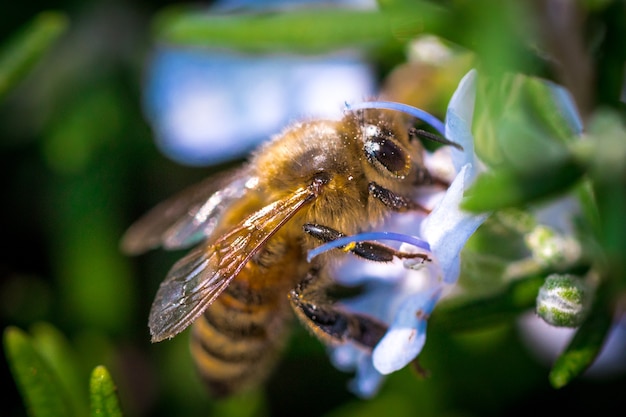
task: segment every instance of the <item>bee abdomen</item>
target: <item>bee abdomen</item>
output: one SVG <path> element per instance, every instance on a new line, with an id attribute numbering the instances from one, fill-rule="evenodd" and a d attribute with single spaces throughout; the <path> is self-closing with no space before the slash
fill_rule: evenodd
<path id="1" fill-rule="evenodd" d="M 191 352 L 199 372 L 211 392 L 216 396 L 227 396 L 264 379 L 270 371 L 278 353 L 283 347 L 287 325 L 285 318 L 290 316 L 283 313 L 287 307 L 286 302 L 278 304 L 277 299 L 270 303 L 241 303 L 240 294 L 223 293 L 193 325 L 191 344 Z"/>

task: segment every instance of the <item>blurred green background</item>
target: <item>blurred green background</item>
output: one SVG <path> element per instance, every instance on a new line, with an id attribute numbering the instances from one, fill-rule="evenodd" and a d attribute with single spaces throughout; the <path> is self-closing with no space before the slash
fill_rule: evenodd
<path id="1" fill-rule="evenodd" d="M 352 46 L 365 52 L 381 80 L 407 60 L 407 41 L 422 33 L 435 33 L 473 56 L 471 62 L 496 79 L 511 71 L 550 78 L 570 88 L 585 120 L 599 108 L 613 109 L 623 122 L 624 41 L 626 32 L 624 1 L 574 1 L 576 15 L 562 28 L 551 26 L 549 4 L 558 11 L 559 1 L 516 2 L 478 1 L 411 2 L 386 0 L 381 12 L 337 14 L 330 8 L 319 14 L 308 14 L 312 29 L 301 23 L 307 14 L 277 12 L 270 23 L 255 25 L 236 15 L 221 28 L 182 3 L 139 1 L 71 1 L 10 3 L 0 12 L 0 184 L 3 196 L 0 211 L 2 250 L 0 254 L 0 325 L 18 327 L 54 370 L 52 379 L 70 398 L 68 415 L 87 415 L 90 373 L 97 365 L 105 365 L 117 386 L 123 413 L 128 416 L 466 416 L 529 415 L 547 410 L 572 415 L 617 415 L 623 408 L 626 373 L 598 379 L 580 378 L 556 391 L 547 380 L 550 366 L 535 359 L 522 344 L 516 322 L 510 318 L 479 329 L 452 332 L 433 323 L 420 363 L 430 374 L 425 380 L 408 368 L 392 375 L 374 400 L 359 400 L 345 388 L 351 376 L 332 368 L 323 347 L 298 326 L 280 367 L 266 386 L 232 400 L 212 401 L 204 392 L 192 366 L 185 335 L 157 345 L 150 345 L 146 318 L 158 284 L 181 253 L 158 251 L 135 258 L 125 257 L 117 248 L 123 231 L 153 204 L 224 166 L 191 168 L 176 164 L 158 152 L 141 106 L 144 77 L 155 45 L 163 42 L 245 49 L 250 53 L 281 51 L 313 53 Z M 459 78 L 472 64 L 464 57 L 442 67 L 429 70 L 445 80 L 432 85 L 433 97 L 420 104 L 440 116 Z M 12 377 L 4 349 L 0 369 L 3 401 L 0 416 L 27 416 L 27 409 Z M 501 270 L 478 256 L 467 272 L 493 283 Z M 232 35 L 249 29 L 248 37 Z"/>

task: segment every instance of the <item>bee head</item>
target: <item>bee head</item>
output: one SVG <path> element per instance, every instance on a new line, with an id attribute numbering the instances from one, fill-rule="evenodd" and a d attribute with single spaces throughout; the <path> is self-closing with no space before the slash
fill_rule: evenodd
<path id="1" fill-rule="evenodd" d="M 430 124 L 443 136 L 445 128 L 443 123 L 433 116 L 417 108 L 404 104 L 393 102 L 373 101 L 360 103 L 348 107 L 346 117 L 352 120 L 352 127 L 357 140 L 362 145 L 362 151 L 368 166 L 373 168 L 376 176 L 392 181 L 403 180 L 408 177 L 417 175 L 423 171 L 423 147 L 417 137 L 460 148 L 458 144 L 450 141 L 441 136 L 413 128 L 411 121 L 418 118 Z"/>

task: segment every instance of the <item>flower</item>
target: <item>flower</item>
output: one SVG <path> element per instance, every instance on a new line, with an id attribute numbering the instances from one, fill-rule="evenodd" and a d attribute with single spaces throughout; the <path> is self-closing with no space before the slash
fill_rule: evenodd
<path id="1" fill-rule="evenodd" d="M 365 312 L 389 323 L 389 329 L 371 353 L 362 350 L 350 343 L 331 348 L 331 358 L 335 366 L 343 370 L 356 370 L 356 377 L 351 386 L 352 391 L 363 397 L 370 397 L 376 393 L 385 375 L 401 369 L 416 358 L 423 348 L 426 338 L 427 320 L 443 293 L 456 283 L 460 272 L 460 253 L 465 243 L 487 216 L 471 214 L 463 211 L 459 207 L 464 193 L 476 175 L 479 163 L 474 153 L 471 126 L 474 104 L 476 72 L 472 70 L 461 81 L 449 104 L 443 132 L 446 138 L 461 145 L 463 151 L 450 146 L 440 149 L 428 157 L 426 164 L 432 172 L 452 172 L 453 179 L 449 188 L 432 197 L 424 204 L 428 207 L 434 207 L 428 216 L 412 213 L 395 215 L 383 228 L 387 231 L 401 230 L 404 235 L 389 235 L 382 232 L 373 232 L 352 236 L 353 241 L 380 239 L 389 239 L 403 242 L 400 251 L 412 251 L 429 249 L 430 262 L 396 260 L 389 264 L 366 263 L 359 260 L 348 260 L 337 272 L 337 280 L 344 284 L 365 284 L 367 290 L 360 297 L 342 302 L 346 307 L 355 312 Z M 315 255 L 336 246 L 335 241 L 316 249 Z M 417 236 L 420 240 L 421 244 L 414 242 Z"/>
<path id="2" fill-rule="evenodd" d="M 268 56 L 240 54 L 216 49 L 197 51 L 162 45 L 156 51 L 148 69 L 143 107 L 155 134 L 157 146 L 169 158 L 187 165 L 201 165 L 214 164 L 242 157 L 289 121 L 303 114 L 318 117 L 335 117 L 341 108 L 335 104 L 347 99 L 370 95 L 374 89 L 374 77 L 365 61 L 349 53 L 316 56 Z"/>

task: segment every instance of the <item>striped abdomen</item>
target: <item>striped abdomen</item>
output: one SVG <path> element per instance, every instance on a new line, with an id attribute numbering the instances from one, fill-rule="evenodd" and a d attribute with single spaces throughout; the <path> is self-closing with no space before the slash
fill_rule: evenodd
<path id="1" fill-rule="evenodd" d="M 191 352 L 199 373 L 214 396 L 226 396 L 263 381 L 272 370 L 275 362 L 286 341 L 292 315 L 287 293 L 297 280 L 298 259 L 280 256 L 284 262 L 275 264 L 270 267 L 260 265 L 258 260 L 250 261 L 228 287 L 192 326 Z"/>

